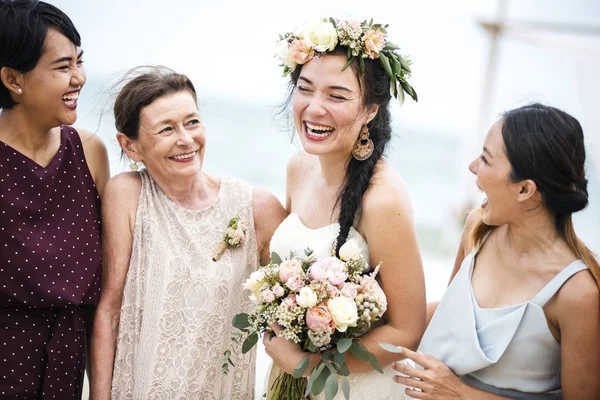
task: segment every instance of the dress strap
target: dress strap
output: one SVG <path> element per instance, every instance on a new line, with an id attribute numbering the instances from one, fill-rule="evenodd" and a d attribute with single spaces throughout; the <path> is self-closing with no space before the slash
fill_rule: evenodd
<path id="1" fill-rule="evenodd" d="M 579 272 L 588 268 L 582 260 L 576 260 L 561 271 L 530 301 L 542 308 L 547 302 L 562 286 L 570 277 Z"/>

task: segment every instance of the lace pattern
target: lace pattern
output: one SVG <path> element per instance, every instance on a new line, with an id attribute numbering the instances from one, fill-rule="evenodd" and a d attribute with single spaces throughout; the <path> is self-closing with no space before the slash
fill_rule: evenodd
<path id="1" fill-rule="evenodd" d="M 143 169 L 140 173 L 143 182 L 136 220 L 131 259 L 124 292 L 112 386 L 112 399 L 250 399 L 254 396 L 255 352 L 232 357 L 236 367 L 226 376 L 221 373 L 222 353 L 230 347 L 231 320 L 235 314 L 249 310 L 253 307 L 241 289 L 242 284 L 250 273 L 258 266 L 258 252 L 252 212 L 252 187 L 234 178 L 222 178 L 219 195 L 215 203 L 202 210 L 185 210 L 171 201 Z M 212 254 L 222 239 L 229 220 L 238 215 L 249 227 L 244 243 L 239 248 L 227 250 L 218 262 L 212 262 Z"/>

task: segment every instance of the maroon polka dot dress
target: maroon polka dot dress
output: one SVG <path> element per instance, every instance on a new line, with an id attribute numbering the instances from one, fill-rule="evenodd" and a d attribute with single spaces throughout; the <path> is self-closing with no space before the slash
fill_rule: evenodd
<path id="1" fill-rule="evenodd" d="M 0 399 L 81 399 L 85 361 L 86 335 L 83 317 L 83 306 L 97 304 L 99 298 L 101 270 L 101 255 L 99 227 L 99 196 L 87 165 L 79 135 L 72 127 L 62 126 L 61 131 L 61 147 L 46 169 L 0 141 Z"/>

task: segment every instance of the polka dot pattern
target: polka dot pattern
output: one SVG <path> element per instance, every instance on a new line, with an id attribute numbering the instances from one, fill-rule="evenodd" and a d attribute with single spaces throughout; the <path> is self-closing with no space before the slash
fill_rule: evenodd
<path id="1" fill-rule="evenodd" d="M 101 266 L 100 225 L 100 199 L 85 159 L 82 144 L 78 134 L 73 128 L 64 126 L 61 130 L 61 146 L 49 165 L 45 168 L 0 141 L 0 399 L 80 399 L 85 361 L 85 330 L 81 308 L 89 304 L 97 304 L 100 292 Z"/>

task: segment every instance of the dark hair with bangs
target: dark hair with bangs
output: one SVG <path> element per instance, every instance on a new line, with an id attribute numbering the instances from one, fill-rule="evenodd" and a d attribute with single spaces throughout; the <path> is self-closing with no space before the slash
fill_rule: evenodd
<path id="1" fill-rule="evenodd" d="M 66 37 L 77 46 L 81 46 L 81 39 L 79 34 L 69 17 L 55 6 L 41 1 L 33 0 L 0 0 L 0 69 L 7 67 L 18 71 L 22 73 L 26 73 L 34 69 L 42 55 L 44 50 L 44 44 L 49 28 L 55 29 Z M 0 82 L 0 109 L 12 109 L 17 103 L 10 97 L 10 91 Z"/>

